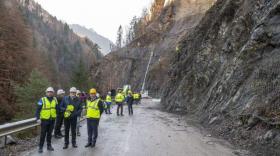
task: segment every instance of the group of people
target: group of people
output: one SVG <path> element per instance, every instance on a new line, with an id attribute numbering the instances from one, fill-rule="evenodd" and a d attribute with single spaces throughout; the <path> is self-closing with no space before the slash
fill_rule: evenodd
<path id="1" fill-rule="evenodd" d="M 125 92 L 121 89 L 118 89 L 118 92 L 113 99 L 110 91 L 105 97 L 100 97 L 95 88 L 90 89 L 89 94 L 82 92 L 78 90 L 74 87 L 70 88 L 68 97 L 65 95 L 65 91 L 60 88 L 57 92 L 57 96 L 55 96 L 55 90 L 51 87 L 46 88 L 46 96 L 42 97 L 38 102 L 38 106 L 36 112 L 36 117 L 37 121 L 41 126 L 41 131 L 39 145 L 39 153 L 42 153 L 45 140 L 46 138 L 47 146 L 47 150 L 51 151 L 55 150 L 54 149 L 51 144 L 52 134 L 54 128 L 54 138 L 60 138 L 64 137 L 64 144 L 63 149 L 67 149 L 69 145 L 69 133 L 71 129 L 72 140 L 71 141 L 73 148 L 77 148 L 76 139 L 76 135 L 81 135 L 79 130 L 80 126 L 78 121 L 82 115 L 83 107 L 85 107 L 85 115 L 87 119 L 88 142 L 84 147 L 95 147 L 96 142 L 98 134 L 98 129 L 99 121 L 104 110 L 106 114 L 111 114 L 111 105 L 115 102 L 117 106 L 117 116 L 123 116 L 123 106 L 126 102 L 128 106 L 129 115 L 133 115 L 133 109 L 132 107 L 133 103 L 139 104 L 142 96 L 138 93 L 134 93 L 130 90 Z M 63 123 L 64 123 L 65 135 L 62 134 L 61 129 Z"/>

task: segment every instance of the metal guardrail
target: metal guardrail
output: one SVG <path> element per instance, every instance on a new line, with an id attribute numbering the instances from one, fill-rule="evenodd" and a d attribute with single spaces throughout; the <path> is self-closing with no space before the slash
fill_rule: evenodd
<path id="1" fill-rule="evenodd" d="M 32 118 L 30 119 L 24 120 L 16 122 L 4 124 L 5 125 L 0 125 L 0 137 L 2 137 L 18 132 L 28 129 L 38 126 L 40 125 L 36 122 L 36 118 Z"/>
<path id="2" fill-rule="evenodd" d="M 41 125 L 38 122 L 37 124 L 36 118 L 30 118 L 32 119 L 28 119 L 11 123 L 7 123 L 7 124 L 0 125 L 0 138 L 3 137 L 5 137 L 4 146 L 6 145 L 7 140 L 7 136 L 18 132 L 30 129 Z M 86 119 L 84 115 L 78 122 L 81 122 Z M 62 127 L 62 130 L 64 130 L 64 127 Z M 82 113 L 84 114 L 84 110 Z"/>

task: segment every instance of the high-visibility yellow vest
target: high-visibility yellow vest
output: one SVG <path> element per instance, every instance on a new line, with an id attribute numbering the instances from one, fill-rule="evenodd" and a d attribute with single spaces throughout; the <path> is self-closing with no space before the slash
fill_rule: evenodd
<path id="1" fill-rule="evenodd" d="M 127 95 L 125 92 L 120 93 L 122 94 L 124 98 L 128 96 Z"/>
<path id="2" fill-rule="evenodd" d="M 64 113 L 64 117 L 67 118 L 69 118 L 72 113 L 74 110 L 74 106 L 72 104 L 68 104 Z"/>
<path id="3" fill-rule="evenodd" d="M 46 120 L 51 119 L 55 119 L 56 117 L 56 106 L 58 103 L 56 98 L 54 96 L 52 101 L 49 101 L 47 97 L 44 97 L 41 99 L 43 103 L 41 112 L 40 113 L 40 119 L 44 119 Z"/>
<path id="4" fill-rule="evenodd" d="M 93 101 L 87 100 L 86 108 L 87 110 L 86 117 L 88 118 L 92 118 L 99 119 L 100 117 L 100 112 L 98 104 L 100 100 L 101 99 L 97 99 Z"/>
<path id="5" fill-rule="evenodd" d="M 133 99 L 137 100 L 140 99 L 140 95 L 138 93 L 134 93 L 136 94 L 133 94 Z"/>
<path id="6" fill-rule="evenodd" d="M 118 102 L 123 102 L 125 99 L 124 95 L 122 93 L 118 93 L 115 98 L 115 101 Z"/>
<path id="7" fill-rule="evenodd" d="M 110 95 L 107 95 L 106 98 L 105 102 L 112 102 L 112 99 Z"/>

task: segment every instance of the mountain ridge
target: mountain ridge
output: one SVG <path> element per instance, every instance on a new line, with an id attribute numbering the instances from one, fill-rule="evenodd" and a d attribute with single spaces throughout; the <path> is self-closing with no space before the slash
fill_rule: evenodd
<path id="1" fill-rule="evenodd" d="M 70 27 L 75 33 L 82 37 L 86 37 L 90 39 L 93 42 L 99 45 L 100 49 L 101 52 L 105 55 L 107 55 L 111 50 L 111 45 L 114 45 L 114 43 L 107 38 L 99 34 L 92 28 L 87 28 L 78 24 L 71 24 Z"/>

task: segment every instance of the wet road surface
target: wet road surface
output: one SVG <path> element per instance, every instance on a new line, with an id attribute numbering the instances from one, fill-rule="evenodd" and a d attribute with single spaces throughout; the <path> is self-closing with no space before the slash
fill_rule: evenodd
<path id="1" fill-rule="evenodd" d="M 46 156 L 90 156 L 94 155 L 99 156 L 232 156 L 234 152 L 226 142 L 209 137 L 198 129 L 192 126 L 188 125 L 176 115 L 163 112 L 157 109 L 159 103 L 152 100 L 143 100 L 141 105 L 134 106 L 134 116 L 128 116 L 127 106 L 125 106 L 124 112 L 125 116 L 121 117 L 116 116 L 115 107 L 112 115 L 103 114 L 99 127 L 99 134 L 96 146 L 95 148 L 85 148 L 84 146 L 87 142 L 87 137 L 86 122 L 82 122 L 81 132 L 81 136 L 77 138 L 78 148 L 74 148 L 70 145 L 67 150 L 63 150 L 62 148 L 64 144 L 63 139 L 53 139 L 53 146 L 55 151 L 51 152 L 47 151 L 45 146 L 44 149 L 44 153 L 40 154 L 37 152 L 38 148 L 32 149 L 28 152 L 22 153 L 23 156 L 35 156 L 39 155 Z"/>

